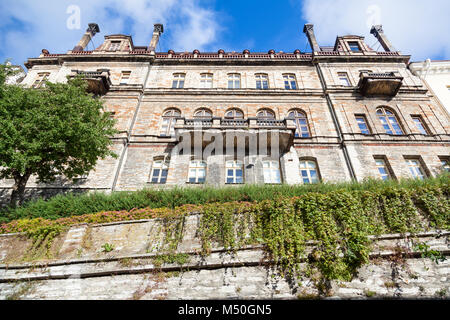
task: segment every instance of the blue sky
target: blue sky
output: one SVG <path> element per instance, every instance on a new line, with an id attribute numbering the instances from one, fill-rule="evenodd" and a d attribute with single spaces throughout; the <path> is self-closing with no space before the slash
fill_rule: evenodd
<path id="1" fill-rule="evenodd" d="M 370 24 L 383 24 L 385 32 L 395 47 L 406 54 L 411 54 L 413 62 L 429 58 L 437 60 L 450 59 L 450 20 L 448 16 L 450 9 L 450 1 L 446 0 L 354 0 L 289 0 L 281 1 L 257 0 L 104 0 L 1 0 L 0 5 L 0 62 L 11 57 L 13 64 L 22 64 L 30 57 L 37 57 L 44 47 L 53 53 L 64 53 L 74 47 L 90 22 L 98 22 L 102 31 L 94 39 L 89 49 L 100 45 L 105 35 L 120 33 L 132 35 L 136 45 L 145 46 L 149 44 L 154 23 L 162 22 L 166 28 L 161 40 L 159 50 L 191 51 L 195 49 L 215 52 L 219 49 L 240 52 L 245 49 L 255 52 L 266 52 L 270 49 L 289 52 L 299 49 L 304 52 L 310 50 L 302 30 L 306 22 L 314 23 L 319 45 L 333 45 L 337 35 L 355 34 L 366 36 L 367 43 L 377 49 L 379 45 L 374 37 L 369 34 Z"/>

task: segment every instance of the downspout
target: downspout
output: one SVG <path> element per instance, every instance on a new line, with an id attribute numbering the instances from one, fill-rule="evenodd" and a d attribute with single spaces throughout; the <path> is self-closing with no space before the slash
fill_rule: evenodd
<path id="1" fill-rule="evenodd" d="M 118 167 L 115 176 L 114 181 L 112 187 L 112 192 L 116 191 L 116 188 L 118 180 L 123 164 L 125 156 L 126 153 L 130 144 L 131 137 L 132 133 L 132 131 L 137 120 L 137 118 L 144 95 L 145 88 L 148 80 L 151 68 L 152 62 L 153 61 L 150 61 L 148 67 L 148 68 L 145 79 L 143 85 L 142 91 L 138 99 L 138 103 L 131 123 L 128 131 L 125 146 L 121 154 Z"/>
<path id="2" fill-rule="evenodd" d="M 344 141 L 344 139 L 339 121 L 336 114 L 334 106 L 328 92 L 325 80 L 319 63 L 316 63 L 316 67 L 321 83 L 327 102 L 335 127 L 337 131 L 340 142 L 339 142 L 342 148 L 346 164 L 350 174 L 352 180 L 357 181 L 353 165 L 352 164 L 351 159 Z"/>

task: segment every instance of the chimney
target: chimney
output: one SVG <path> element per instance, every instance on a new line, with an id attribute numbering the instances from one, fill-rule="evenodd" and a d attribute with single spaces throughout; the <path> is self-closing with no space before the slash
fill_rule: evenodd
<path id="1" fill-rule="evenodd" d="M 385 35 L 383 30 L 382 25 L 376 25 L 374 26 L 373 26 L 370 32 L 372 34 L 375 36 L 383 47 L 386 52 L 395 52 L 397 51 L 392 45 Z"/>
<path id="2" fill-rule="evenodd" d="M 78 44 L 74 47 L 72 51 L 77 52 L 84 51 L 84 50 L 95 35 L 100 32 L 99 26 L 95 23 L 90 23 L 86 32 L 81 39 Z"/>
<path id="3" fill-rule="evenodd" d="M 150 44 L 149 48 L 148 46 L 148 51 L 149 51 L 153 54 L 155 53 L 156 47 L 159 41 L 160 35 L 164 32 L 164 28 L 162 24 L 154 24 L 154 29 L 152 37 Z"/>
<path id="4" fill-rule="evenodd" d="M 314 32 L 314 25 L 312 24 L 305 24 L 303 31 L 307 36 L 312 50 L 314 51 L 312 52 L 319 52 L 320 50 L 320 48 L 317 42 Z"/>

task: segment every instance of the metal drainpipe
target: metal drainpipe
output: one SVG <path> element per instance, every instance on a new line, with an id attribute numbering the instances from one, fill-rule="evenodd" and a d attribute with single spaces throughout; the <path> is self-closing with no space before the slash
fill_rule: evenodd
<path id="1" fill-rule="evenodd" d="M 342 147 L 345 160 L 352 180 L 358 181 L 357 180 L 351 160 L 346 146 L 344 140 L 340 124 L 336 115 L 335 111 L 334 106 L 328 92 L 325 80 L 319 63 L 317 63 L 316 66 L 322 86 L 332 118 L 340 140 L 340 143 Z"/>
<path id="2" fill-rule="evenodd" d="M 137 107 L 127 134 L 127 138 L 125 146 L 121 154 L 117 171 L 116 172 L 112 188 L 113 193 L 116 189 L 117 184 L 118 180 L 122 167 L 125 156 L 126 153 L 130 144 L 131 134 L 137 119 L 137 116 L 139 112 L 141 104 L 144 94 L 146 84 L 148 80 L 149 75 L 151 68 L 152 63 L 150 61 L 149 64 L 146 76 L 143 85 L 142 91 L 139 97 Z"/>

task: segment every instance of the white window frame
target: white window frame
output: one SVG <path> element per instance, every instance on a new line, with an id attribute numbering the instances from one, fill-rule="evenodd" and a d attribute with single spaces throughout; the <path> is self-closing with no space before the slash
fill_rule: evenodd
<path id="1" fill-rule="evenodd" d="M 240 109 L 234 108 L 226 111 L 225 116 L 226 119 L 244 119 L 244 113 Z"/>
<path id="2" fill-rule="evenodd" d="M 200 88 L 209 89 L 213 88 L 213 74 L 211 73 L 203 73 L 199 76 L 201 77 L 200 82 Z"/>
<path id="3" fill-rule="evenodd" d="M 269 89 L 269 81 L 268 74 L 262 73 L 258 73 L 260 74 L 255 74 L 256 85 L 256 89 L 265 90 Z"/>
<path id="4" fill-rule="evenodd" d="M 185 82 L 186 74 L 182 73 L 174 73 L 173 76 L 172 89 L 183 89 L 185 84 Z"/>
<path id="5" fill-rule="evenodd" d="M 241 75 L 238 73 L 232 73 L 228 74 L 228 89 L 241 89 Z"/>
<path id="6" fill-rule="evenodd" d="M 429 135 L 429 131 L 424 122 L 423 118 L 419 115 L 412 115 L 413 122 L 414 122 L 416 127 L 422 135 Z"/>
<path id="7" fill-rule="evenodd" d="M 381 122 L 386 134 L 393 135 L 404 135 L 403 129 L 400 124 L 399 120 L 394 112 L 384 107 L 379 107 L 381 108 L 377 108 L 376 113 L 377 116 Z M 394 125 L 396 125 L 399 129 L 400 130 L 396 130 Z M 395 119 L 395 124 L 394 122 Z M 391 133 L 388 132 L 390 131 Z"/>
<path id="8" fill-rule="evenodd" d="M 338 75 L 339 85 L 345 87 L 350 87 L 351 85 L 351 84 L 348 73 L 346 72 L 338 72 L 337 77 Z"/>
<path id="9" fill-rule="evenodd" d="M 112 42 L 111 40 L 108 51 L 113 51 L 111 52 L 119 51 L 121 47 L 122 43 L 122 41 L 117 41 L 113 40 Z"/>
<path id="10" fill-rule="evenodd" d="M 234 160 L 235 161 L 227 161 L 226 164 L 226 184 L 244 184 L 244 164 L 242 161 L 238 161 Z M 238 171 L 241 171 L 242 175 L 240 177 L 237 175 Z M 228 180 L 232 180 L 231 182 Z M 230 174 L 231 171 L 231 176 Z"/>
<path id="11" fill-rule="evenodd" d="M 302 180 L 302 184 L 315 184 L 320 183 L 320 179 L 318 167 L 317 162 L 314 160 L 300 159 L 299 164 L 300 172 L 300 176 Z M 311 173 L 315 171 L 315 176 Z M 306 172 L 306 176 L 302 174 Z"/>
<path id="12" fill-rule="evenodd" d="M 287 90 L 297 90 L 298 88 L 298 87 L 295 74 L 283 74 L 283 78 L 286 91 Z"/>
<path id="13" fill-rule="evenodd" d="M 188 183 L 193 184 L 204 184 L 206 181 L 207 168 L 207 164 L 206 161 L 200 160 L 191 160 L 189 164 L 188 179 Z"/>
<path id="14" fill-rule="evenodd" d="M 309 124 L 306 113 L 300 110 L 296 109 L 289 111 L 288 116 L 289 118 L 294 119 L 295 124 L 297 129 L 296 128 L 295 136 L 298 138 L 310 138 L 311 136 L 310 127 L 309 129 Z"/>
<path id="15" fill-rule="evenodd" d="M 386 160 L 380 157 L 376 157 L 375 160 L 375 164 L 377 168 L 379 174 L 382 180 L 386 181 L 392 179 Z M 384 172 L 384 173 L 380 170 L 382 169 Z"/>
<path id="16" fill-rule="evenodd" d="M 406 163 L 408 166 L 410 173 L 411 174 L 413 178 L 418 179 L 424 180 L 427 176 L 420 160 L 421 159 L 413 158 L 407 158 L 409 159 L 405 159 Z"/>
<path id="17" fill-rule="evenodd" d="M 361 134 L 365 135 L 369 135 L 371 134 L 371 130 L 368 124 L 368 123 L 367 119 L 365 115 L 356 114 L 355 117 L 355 119 L 357 123 L 359 129 L 361 133 Z M 364 125 L 365 127 L 365 129 L 361 128 L 361 125 Z M 363 120 L 362 122 L 358 119 L 362 119 Z M 367 133 L 363 132 L 366 131 L 367 131 Z"/>
<path id="18" fill-rule="evenodd" d="M 176 118 L 181 116 L 181 112 L 179 110 L 175 109 L 170 109 L 165 111 L 163 115 L 161 120 L 160 133 L 161 136 L 165 136 L 167 137 L 174 136 L 175 134 L 174 128 L 176 123 Z"/>
<path id="19" fill-rule="evenodd" d="M 157 158 L 153 160 L 151 172 L 149 179 L 149 183 L 154 184 L 166 184 L 167 182 L 168 173 L 170 165 L 170 159 L 166 158 Z M 155 171 L 159 170 L 158 174 L 159 175 L 155 176 Z M 155 182 L 154 179 L 156 176 L 157 180 Z"/>
<path id="20" fill-rule="evenodd" d="M 265 184 L 280 184 L 282 183 L 281 170 L 279 161 L 275 160 L 265 160 L 267 161 L 263 161 L 263 165 L 264 181 Z"/>

